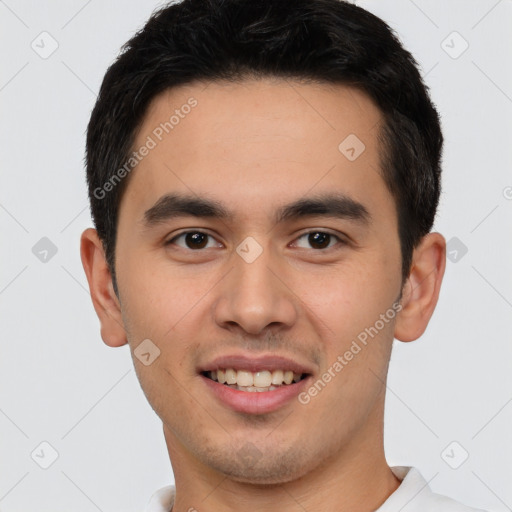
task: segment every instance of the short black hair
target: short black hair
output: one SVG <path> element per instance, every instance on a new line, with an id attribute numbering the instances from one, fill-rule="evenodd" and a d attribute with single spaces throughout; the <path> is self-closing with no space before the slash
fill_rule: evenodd
<path id="1" fill-rule="evenodd" d="M 245 79 L 273 77 L 353 86 L 366 93 L 379 107 L 384 121 L 378 132 L 381 146 L 381 174 L 396 203 L 402 258 L 403 283 L 410 273 L 413 250 L 433 226 L 440 195 L 441 157 L 443 141 L 439 117 L 413 56 L 404 48 L 396 34 L 384 21 L 362 8 L 341 0 L 185 0 L 167 5 L 154 12 L 143 28 L 124 45 L 119 56 L 106 72 L 87 129 L 86 154 L 87 178 L 92 217 L 103 245 L 116 292 L 115 249 L 119 203 L 128 178 L 120 179 L 133 151 L 134 140 L 149 105 L 156 96 L 170 88 L 199 81 L 241 81 Z"/>

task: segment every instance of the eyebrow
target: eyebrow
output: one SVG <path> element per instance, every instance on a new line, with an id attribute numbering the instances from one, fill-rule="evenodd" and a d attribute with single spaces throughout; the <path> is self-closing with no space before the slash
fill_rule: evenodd
<path id="1" fill-rule="evenodd" d="M 365 225 L 369 224 L 372 219 L 370 213 L 363 204 L 343 194 L 325 193 L 306 198 L 302 198 L 278 208 L 274 216 L 275 223 L 280 223 L 301 218 L 317 216 L 352 220 Z M 165 194 L 155 204 L 144 213 L 144 223 L 148 228 L 174 218 L 189 216 L 199 218 L 209 218 L 230 221 L 235 220 L 235 214 L 218 201 L 208 198 L 178 194 Z"/>

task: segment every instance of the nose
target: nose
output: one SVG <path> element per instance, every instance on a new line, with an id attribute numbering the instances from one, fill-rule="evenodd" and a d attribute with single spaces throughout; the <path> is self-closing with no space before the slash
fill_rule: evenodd
<path id="1" fill-rule="evenodd" d="M 287 281 L 286 263 L 273 256 L 270 249 L 266 249 L 253 261 L 245 259 L 234 251 L 232 259 L 234 266 L 222 281 L 218 289 L 219 296 L 214 306 L 214 312 L 215 320 L 219 326 L 226 328 L 240 327 L 247 333 L 254 335 L 261 334 L 266 328 L 290 328 L 296 321 L 299 301 Z"/>

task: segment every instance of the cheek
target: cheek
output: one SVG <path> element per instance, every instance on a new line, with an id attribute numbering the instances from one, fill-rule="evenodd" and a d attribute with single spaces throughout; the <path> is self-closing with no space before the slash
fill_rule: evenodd
<path id="1" fill-rule="evenodd" d="M 386 266 L 385 260 L 377 261 L 373 258 L 365 256 L 364 260 L 356 260 L 318 271 L 295 276 L 293 288 L 297 295 L 304 305 L 304 313 L 310 316 L 311 321 L 322 326 L 327 336 L 345 339 L 356 336 L 362 330 L 375 322 L 381 313 L 385 313 L 395 299 L 394 288 L 398 289 L 398 276 L 393 274 Z"/>
<path id="2" fill-rule="evenodd" d="M 201 290 L 201 280 L 194 280 L 181 277 L 178 270 L 172 271 L 171 266 L 160 257 L 149 251 L 144 253 L 133 251 L 129 257 L 124 257 L 119 263 L 118 268 L 119 288 L 125 315 L 129 320 L 130 326 L 147 335 L 151 334 L 156 338 L 160 338 L 179 321 L 199 298 Z"/>

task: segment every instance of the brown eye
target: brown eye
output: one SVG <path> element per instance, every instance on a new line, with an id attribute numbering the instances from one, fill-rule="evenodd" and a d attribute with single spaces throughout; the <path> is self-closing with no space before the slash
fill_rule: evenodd
<path id="1" fill-rule="evenodd" d="M 167 242 L 166 241 L 166 245 L 171 245 L 175 243 L 178 239 L 183 239 L 186 245 L 184 246 L 180 244 L 175 244 L 180 247 L 186 249 L 196 250 L 203 249 L 207 246 L 209 238 L 213 238 L 209 234 L 197 231 L 188 231 L 180 234 Z"/>
<path id="2" fill-rule="evenodd" d="M 313 247 L 322 249 L 328 246 L 331 238 L 331 235 L 326 233 L 319 232 L 317 233 L 310 233 L 308 236 L 308 241 Z"/>
<path id="3" fill-rule="evenodd" d="M 335 235 L 327 232 L 319 231 L 311 231 L 304 234 L 297 238 L 297 240 L 305 239 L 307 236 L 307 242 L 310 246 L 304 248 L 312 248 L 316 250 L 320 250 L 333 247 L 336 244 L 331 244 L 331 242 L 336 241 L 342 244 L 344 243 L 342 239 Z"/>

